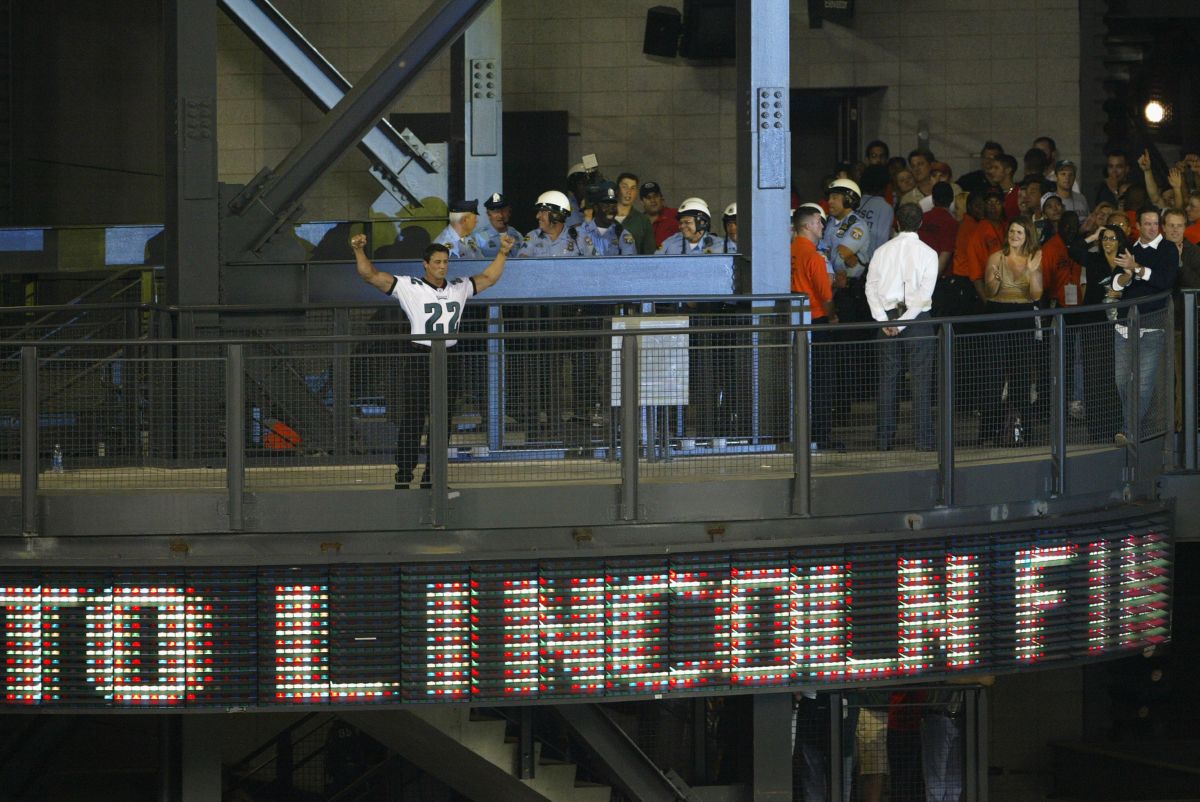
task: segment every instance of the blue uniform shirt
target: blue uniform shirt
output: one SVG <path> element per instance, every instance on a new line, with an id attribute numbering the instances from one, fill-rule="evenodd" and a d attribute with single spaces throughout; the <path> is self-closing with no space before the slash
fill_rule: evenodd
<path id="1" fill-rule="evenodd" d="M 733 254 L 738 253 L 738 245 L 736 241 L 731 239 L 727 236 L 723 240 L 724 246 L 724 253 Z"/>
<path id="2" fill-rule="evenodd" d="M 681 255 L 717 254 L 724 252 L 723 241 L 710 233 L 705 233 L 703 237 L 696 243 L 687 242 L 681 233 L 675 233 L 663 241 L 656 253 L 668 255 Z"/>
<path id="3" fill-rule="evenodd" d="M 570 211 L 565 220 L 565 224 L 568 228 L 572 226 L 578 226 L 585 222 L 585 217 L 579 203 L 572 193 L 568 192 L 567 195 L 570 205 Z"/>
<path id="4" fill-rule="evenodd" d="M 524 257 L 580 256 L 580 247 L 578 230 L 571 226 L 565 226 L 557 239 L 553 239 L 540 228 L 535 229 L 525 236 L 517 256 Z"/>
<path id="5" fill-rule="evenodd" d="M 863 198 L 854 214 L 867 221 L 870 227 L 870 251 L 872 255 L 878 247 L 888 241 L 891 237 L 894 215 L 894 210 L 882 196 L 867 195 Z"/>
<path id="6" fill-rule="evenodd" d="M 498 231 L 489 224 L 480 224 L 472 234 L 485 258 L 495 257 L 499 252 L 501 234 L 507 233 L 519 245 L 523 238 L 521 234 L 511 227 L 507 227 L 505 231 Z"/>
<path id="7" fill-rule="evenodd" d="M 580 255 L 592 256 L 634 255 L 638 253 L 633 235 L 616 222 L 612 224 L 602 233 L 593 221 L 585 221 L 578 229 Z"/>
<path id="8" fill-rule="evenodd" d="M 867 222 L 859 218 L 856 212 L 851 212 L 840 221 L 831 216 L 827 220 L 820 247 L 826 256 L 831 272 L 845 271 L 850 278 L 856 278 L 862 275 L 871 254 L 870 243 L 870 227 Z M 859 262 L 855 267 L 848 267 L 838 251 L 838 245 L 843 246 L 858 256 Z"/>
<path id="9" fill-rule="evenodd" d="M 450 258 L 477 259 L 482 259 L 484 256 L 477 239 L 472 235 L 465 238 L 460 237 L 451 226 L 448 226 L 434 238 L 433 242 L 445 245 L 449 250 Z"/>

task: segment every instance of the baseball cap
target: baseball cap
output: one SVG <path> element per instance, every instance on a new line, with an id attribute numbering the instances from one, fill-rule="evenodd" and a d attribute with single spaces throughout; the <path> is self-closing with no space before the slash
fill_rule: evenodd
<path id="1" fill-rule="evenodd" d="M 651 181 L 647 181 L 642 184 L 639 190 L 639 196 L 643 198 L 650 194 L 662 194 L 661 188 L 657 182 Z"/>
<path id="2" fill-rule="evenodd" d="M 940 172 L 944 174 L 948 177 L 952 177 L 953 173 L 950 167 L 946 162 L 936 161 L 930 165 L 930 172 Z"/>
<path id="3" fill-rule="evenodd" d="M 493 193 L 484 203 L 484 207 L 489 210 L 495 210 L 507 207 L 511 204 L 502 193 Z"/>
<path id="4" fill-rule="evenodd" d="M 1054 192 L 1047 192 L 1041 196 L 1039 207 L 1044 209 L 1048 201 L 1052 199 L 1056 199 L 1063 200 Z"/>
<path id="5" fill-rule="evenodd" d="M 1077 168 L 1074 162 L 1068 159 L 1062 159 L 1057 161 L 1054 166 L 1055 172 L 1067 168 Z"/>
<path id="6" fill-rule="evenodd" d="M 456 212 L 460 213 L 467 212 L 478 213 L 478 199 L 460 200 L 452 202 L 448 206 L 449 212 Z"/>
<path id="7" fill-rule="evenodd" d="M 614 182 L 606 180 L 595 186 L 589 187 L 588 192 L 589 197 L 599 203 L 619 203 L 619 193 L 617 185 Z"/>

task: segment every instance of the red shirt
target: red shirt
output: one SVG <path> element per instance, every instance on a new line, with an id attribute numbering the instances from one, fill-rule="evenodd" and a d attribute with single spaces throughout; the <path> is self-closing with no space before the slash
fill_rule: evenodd
<path id="1" fill-rule="evenodd" d="M 826 260 L 816 249 L 816 245 L 804 236 L 796 236 L 791 243 L 791 291 L 805 294 L 809 298 L 813 319 L 827 317 L 831 310 L 832 290 Z"/>
<path id="2" fill-rule="evenodd" d="M 1185 238 L 1192 242 L 1194 244 L 1200 244 L 1200 219 L 1190 225 L 1185 231 Z"/>
<path id="3" fill-rule="evenodd" d="M 968 251 L 967 246 L 974 231 L 980 223 L 969 214 L 965 214 L 963 219 L 959 224 L 956 238 L 951 271 L 954 275 L 969 277 L 967 266 Z"/>
<path id="4" fill-rule="evenodd" d="M 1080 287 L 1081 266 L 1069 257 L 1067 245 L 1057 233 L 1041 247 L 1041 266 L 1043 278 L 1043 299 L 1056 299 L 1060 306 L 1067 306 L 1066 287 L 1070 283 L 1076 286 L 1075 305 L 1082 302 L 1082 291 Z"/>
<path id="5" fill-rule="evenodd" d="M 986 219 L 979 222 L 972 233 L 967 245 L 967 253 L 965 265 L 966 275 L 973 281 L 982 281 L 988 259 L 991 254 L 1000 250 L 1004 240 L 1002 229 L 1003 224 L 995 223 Z"/>
<path id="6" fill-rule="evenodd" d="M 923 216 L 920 227 L 917 232 L 920 240 L 938 253 L 955 251 L 959 223 L 946 208 L 936 206 Z"/>
<path id="7" fill-rule="evenodd" d="M 1019 203 L 1020 191 L 1020 187 L 1016 185 L 1007 190 L 1004 205 L 1005 216 L 1007 220 L 1012 220 L 1021 215 Z"/>
<path id="8" fill-rule="evenodd" d="M 654 236 L 656 241 L 656 246 L 661 246 L 663 241 L 675 233 L 679 232 L 677 208 L 664 207 L 656 220 L 652 223 Z"/>

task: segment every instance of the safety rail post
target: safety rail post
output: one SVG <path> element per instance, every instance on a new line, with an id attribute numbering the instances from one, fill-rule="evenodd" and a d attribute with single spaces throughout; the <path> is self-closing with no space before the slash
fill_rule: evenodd
<path id="1" fill-rule="evenodd" d="M 531 780 L 535 778 L 536 767 L 534 743 L 534 727 L 533 708 L 527 705 L 519 708 L 518 761 L 519 780 Z"/>
<path id="2" fill-rule="evenodd" d="M 809 331 L 797 328 L 794 332 L 793 349 L 792 425 L 793 433 L 793 472 L 791 514 L 801 516 L 811 516 L 811 428 L 809 399 L 810 391 L 810 352 Z"/>
<path id="3" fill-rule="evenodd" d="M 333 420 L 335 429 L 334 437 L 336 455 L 344 460 L 349 459 L 351 439 L 351 377 L 353 373 L 350 361 L 351 346 L 349 342 L 343 340 L 335 343 L 331 377 L 333 384 L 334 410 Z M 345 336 L 350 334 L 350 322 L 349 309 L 345 307 L 337 307 L 334 311 L 334 331 L 336 335 Z"/>
<path id="4" fill-rule="evenodd" d="M 226 348 L 226 461 L 229 529 L 233 531 L 244 531 L 245 451 L 245 363 L 244 346 L 240 344 L 228 344 Z"/>
<path id="5" fill-rule="evenodd" d="M 1165 470 L 1176 470 L 1179 466 L 1177 447 L 1178 438 L 1175 427 L 1176 414 L 1175 401 L 1175 343 L 1174 328 L 1175 320 L 1173 300 L 1168 298 L 1166 308 L 1167 321 L 1163 331 L 1164 341 L 1163 345 L 1162 370 L 1171 380 L 1163 382 L 1167 390 L 1164 396 L 1164 427 L 1166 434 L 1163 439 L 1163 465 Z"/>
<path id="6" fill-rule="evenodd" d="M 636 520 L 638 515 L 638 457 L 640 433 L 639 387 L 639 342 L 636 335 L 623 332 L 621 347 L 621 369 L 620 373 L 621 389 L 621 476 L 620 519 L 627 521 Z"/>
<path id="7" fill-rule="evenodd" d="M 1183 332 L 1183 397 L 1184 401 L 1183 420 L 1185 468 L 1190 471 L 1197 471 L 1197 365 L 1197 325 L 1196 304 L 1200 294 L 1194 293 L 1185 293 Z"/>
<path id="8" fill-rule="evenodd" d="M 448 471 L 449 429 L 450 417 L 448 391 L 447 345 L 445 339 L 434 339 L 431 344 L 431 359 L 429 367 L 430 397 L 428 448 L 428 476 L 432 495 L 430 511 L 432 526 L 444 529 L 448 515 Z"/>
<path id="9" fill-rule="evenodd" d="M 955 402 L 954 347 L 954 324 L 948 321 L 942 323 L 938 335 L 938 355 L 939 369 L 937 375 L 938 420 L 937 427 L 939 505 L 944 506 L 953 506 L 955 497 L 954 474 L 954 406 Z"/>
<path id="10" fill-rule="evenodd" d="M 844 786 L 847 779 L 843 774 L 842 768 L 844 760 L 843 750 L 844 706 L 844 695 L 839 692 L 828 693 L 829 701 L 829 739 L 828 743 L 829 765 L 829 800 L 842 800 L 844 795 Z"/>
<path id="11" fill-rule="evenodd" d="M 1066 414 L 1067 403 L 1066 382 L 1066 318 L 1061 312 L 1052 318 L 1051 339 L 1052 390 L 1051 433 L 1050 441 L 1051 455 L 1051 497 L 1060 497 L 1066 493 Z"/>
<path id="12" fill-rule="evenodd" d="M 487 331 L 489 335 L 486 345 L 487 355 L 487 406 L 488 410 L 487 427 L 487 444 L 489 451 L 498 451 L 503 448 L 504 425 L 506 411 L 505 396 L 505 342 L 502 337 L 504 329 L 501 306 L 489 305 L 487 309 Z"/>
<path id="13" fill-rule="evenodd" d="M 39 396 L 37 350 L 36 346 L 22 346 L 20 352 L 21 397 L 20 402 L 20 461 L 22 534 L 26 536 L 37 536 L 40 532 L 40 526 L 38 502 L 39 421 L 38 400 Z"/>
<path id="14" fill-rule="evenodd" d="M 1127 340 L 1126 345 L 1129 349 L 1129 370 L 1125 379 L 1127 404 L 1125 427 L 1127 443 L 1126 450 L 1127 482 L 1131 483 L 1138 480 L 1139 451 L 1141 436 L 1140 424 L 1141 418 L 1140 398 L 1141 352 L 1141 335 L 1140 314 L 1137 304 L 1130 307 L 1127 322 Z"/>

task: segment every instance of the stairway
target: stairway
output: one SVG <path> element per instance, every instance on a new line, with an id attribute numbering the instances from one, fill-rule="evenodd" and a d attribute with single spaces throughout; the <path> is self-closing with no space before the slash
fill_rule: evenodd
<path id="1" fill-rule="evenodd" d="M 576 764 L 542 759 L 539 744 L 534 745 L 536 769 L 532 778 L 522 780 L 518 774 L 518 744 L 507 737 L 504 719 L 473 718 L 469 707 L 430 707 L 389 712 L 366 712 L 349 714 L 342 717 L 372 737 L 467 797 L 474 799 L 503 799 L 513 802 L 609 802 L 611 787 L 577 782 Z"/>

